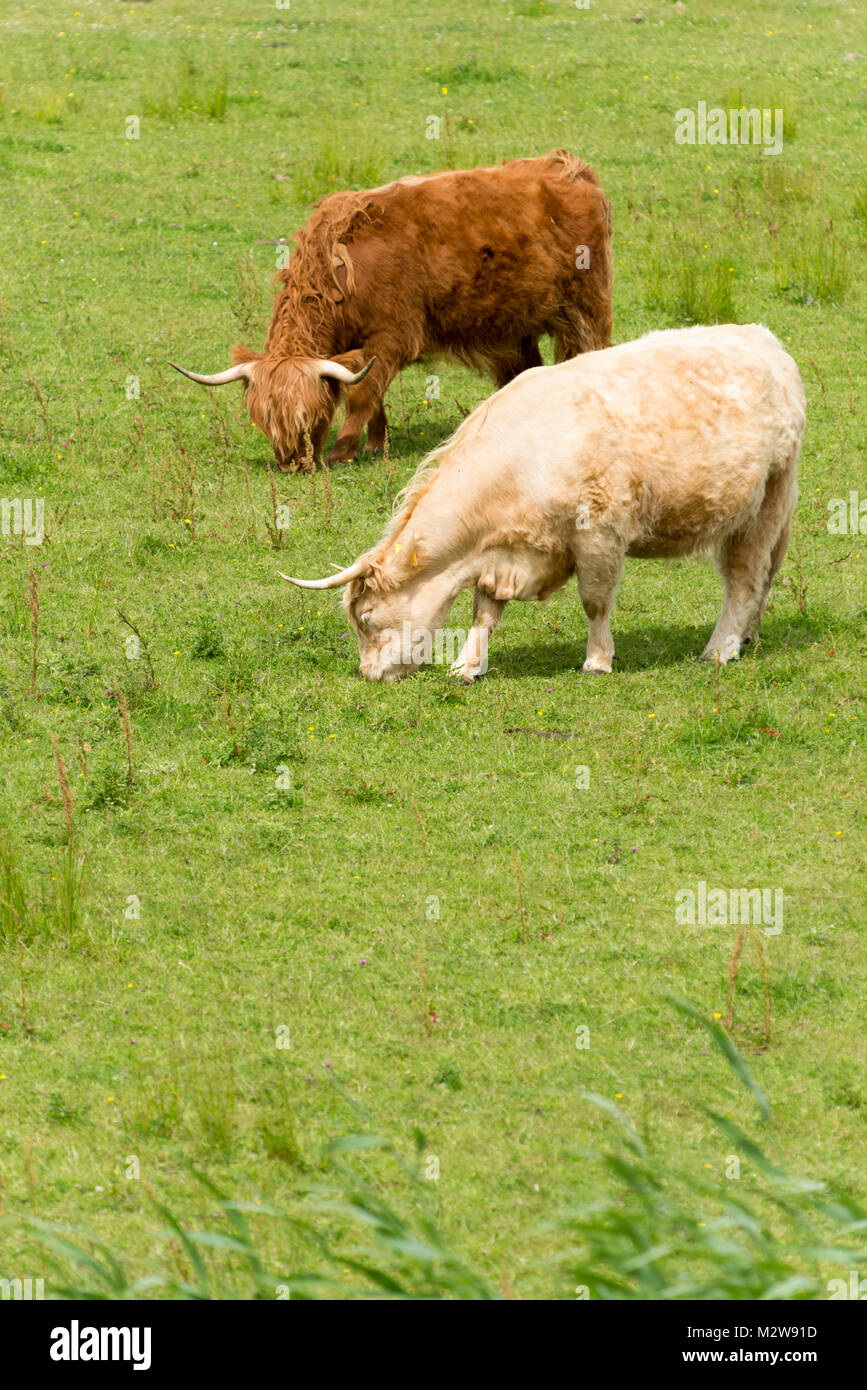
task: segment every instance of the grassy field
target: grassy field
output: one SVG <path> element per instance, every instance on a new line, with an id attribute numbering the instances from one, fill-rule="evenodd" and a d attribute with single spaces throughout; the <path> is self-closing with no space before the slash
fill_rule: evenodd
<path id="1" fill-rule="evenodd" d="M 575 1297 L 555 1258 L 571 1241 L 554 1219 L 562 1208 L 620 1194 L 617 1174 L 602 1161 L 611 1121 L 584 1093 L 615 1103 L 641 1133 L 656 1180 L 682 1195 L 696 1179 L 695 1232 L 736 1189 L 766 1209 L 762 1174 L 747 1154 L 737 1183 L 725 1174 L 733 1147 L 704 1106 L 756 1136 L 773 1163 L 863 1195 L 867 1049 L 863 1024 L 864 535 L 828 532 L 829 504 L 864 486 L 867 33 L 847 2 L 740 6 L 701 0 L 514 3 L 222 5 L 79 2 L 2 7 L 0 172 L 3 180 L 1 497 L 45 501 L 44 544 L 0 536 L 2 855 L 0 873 L 0 1276 L 57 1278 L 27 1217 L 88 1229 L 120 1258 L 127 1278 L 193 1275 L 193 1256 L 156 1201 L 187 1230 L 209 1225 L 220 1206 L 192 1169 L 240 1202 L 291 1212 L 335 1172 L 327 1143 L 363 1128 L 384 1136 L 421 1176 L 356 1152 L 378 1198 L 430 1219 L 494 1291 L 512 1297 Z M 609 679 L 581 679 L 586 626 L 573 584 L 542 606 L 512 604 L 492 642 L 487 680 L 465 691 L 436 668 L 396 687 L 363 686 L 338 595 L 290 593 L 275 571 L 317 576 L 373 543 L 416 464 L 491 388 L 456 365 L 414 366 L 389 391 L 390 454 L 327 474 L 269 476 L 269 449 L 244 416 L 237 387 L 209 393 L 175 377 L 165 360 L 217 372 L 239 339 L 262 346 L 279 252 L 321 194 L 413 172 L 488 163 L 562 145 L 594 163 L 614 208 L 615 342 L 697 319 L 765 322 L 799 361 L 809 403 L 796 530 L 756 648 L 720 674 L 697 661 L 720 605 L 717 575 L 699 563 L 629 562 L 613 621 L 619 664 Z M 783 931 L 749 936 L 737 967 L 738 927 L 679 925 L 675 894 L 699 884 L 783 891 Z M 675 112 L 699 104 L 783 109 L 784 150 L 675 144 Z M 699 1021 L 670 1007 L 668 991 L 727 1026 L 773 1110 L 764 1120 Z M 267 1267 L 290 1278 L 317 1262 L 307 1238 L 263 1217 L 255 1235 Z M 252 1294 L 241 1254 L 222 1245 L 210 1253 L 215 1296 Z M 320 1218 L 341 1250 L 355 1239 L 341 1213 Z M 824 1296 L 825 1266 L 805 1262 L 811 1296 Z M 274 499 L 292 509 L 289 531 L 273 532 Z M 688 1231 L 674 1268 L 694 1272 Z M 451 620 L 468 627 L 468 595 Z"/>

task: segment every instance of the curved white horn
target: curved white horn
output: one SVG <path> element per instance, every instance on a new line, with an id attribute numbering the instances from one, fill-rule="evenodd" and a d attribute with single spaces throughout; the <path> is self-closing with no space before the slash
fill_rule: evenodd
<path id="1" fill-rule="evenodd" d="M 188 378 L 200 384 L 214 386 L 225 384 L 242 378 L 249 379 L 253 363 L 249 362 L 239 363 L 223 372 L 213 375 L 205 375 L 194 373 L 183 368 L 173 362 L 168 362 L 172 367 Z"/>
<path id="2" fill-rule="evenodd" d="M 377 359 L 373 356 L 358 373 L 353 374 L 342 364 L 326 359 L 315 359 L 313 364 L 320 376 L 333 378 L 348 386 L 356 385 L 366 376 Z"/>
<path id="3" fill-rule="evenodd" d="M 290 577 L 278 571 L 279 576 L 298 587 L 316 590 L 330 589 L 342 586 L 369 573 L 370 565 L 367 556 L 361 556 L 350 567 L 340 570 L 334 574 L 318 580 L 307 580 Z"/>

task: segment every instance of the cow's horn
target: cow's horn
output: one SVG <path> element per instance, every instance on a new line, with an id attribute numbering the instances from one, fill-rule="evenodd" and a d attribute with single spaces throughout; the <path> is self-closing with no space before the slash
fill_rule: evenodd
<path id="1" fill-rule="evenodd" d="M 239 363 L 223 372 L 212 375 L 202 375 L 187 370 L 172 362 L 168 362 L 172 367 L 188 378 L 200 384 L 214 386 L 225 384 L 242 378 L 249 379 L 253 363 L 249 362 Z"/>
<path id="2" fill-rule="evenodd" d="M 318 580 L 307 580 L 294 578 L 279 572 L 280 577 L 301 588 L 320 590 L 340 587 L 357 578 L 365 576 L 370 571 L 370 562 L 366 556 L 362 556 L 349 567 L 341 570 L 334 574 Z"/>
<path id="3" fill-rule="evenodd" d="M 376 358 L 372 357 L 359 372 L 353 374 L 342 364 L 326 359 L 316 359 L 313 364 L 320 376 L 333 378 L 348 386 L 356 385 L 366 376 L 371 369 Z"/>

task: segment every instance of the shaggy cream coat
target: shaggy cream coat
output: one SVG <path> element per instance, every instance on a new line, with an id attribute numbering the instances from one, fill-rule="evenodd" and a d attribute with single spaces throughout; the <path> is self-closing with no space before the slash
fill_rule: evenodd
<path id="1" fill-rule="evenodd" d="M 609 672 L 614 654 L 609 621 L 625 557 L 669 557 L 704 553 L 717 563 L 726 589 L 722 613 L 703 655 L 721 664 L 738 655 L 742 642 L 758 628 L 771 583 L 786 550 L 797 491 L 797 460 L 805 424 L 804 392 L 797 366 L 771 333 L 760 325 L 703 327 L 650 333 L 639 340 L 525 372 L 482 404 L 424 464 L 404 494 L 385 538 L 347 570 L 311 585 L 324 588 L 347 583 L 344 604 L 359 641 L 362 675 L 389 680 L 412 671 L 403 626 L 435 634 L 458 594 L 467 587 L 475 588 L 474 625 L 453 669 L 470 681 L 483 669 L 487 641 L 509 600 L 543 600 L 575 573 L 590 627 L 585 672 Z"/>

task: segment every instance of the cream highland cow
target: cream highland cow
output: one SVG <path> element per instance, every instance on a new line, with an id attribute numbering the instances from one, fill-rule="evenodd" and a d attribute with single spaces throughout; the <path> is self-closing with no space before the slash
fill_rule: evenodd
<path id="1" fill-rule="evenodd" d="M 609 621 L 626 556 L 653 558 L 708 554 L 719 567 L 725 590 L 722 612 L 702 656 L 720 664 L 738 656 L 742 642 L 758 629 L 772 581 L 785 555 L 797 492 L 797 461 L 805 424 L 805 396 L 797 365 L 765 327 L 728 325 L 649 333 L 639 340 L 526 371 L 476 409 L 452 437 L 428 458 L 406 490 L 385 538 L 348 568 L 318 581 L 290 580 L 301 587 L 323 589 L 346 585 L 344 605 L 359 641 L 361 675 L 389 681 L 406 675 L 427 659 L 457 594 L 471 586 L 475 591 L 473 624 L 451 669 L 468 683 L 485 671 L 488 640 L 509 600 L 544 600 L 575 574 L 590 628 L 584 672 L 610 673 L 615 651 Z"/>

